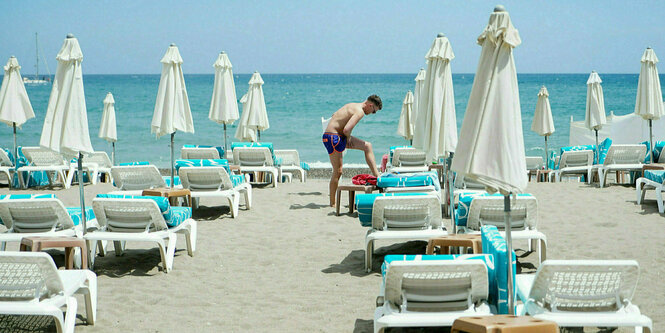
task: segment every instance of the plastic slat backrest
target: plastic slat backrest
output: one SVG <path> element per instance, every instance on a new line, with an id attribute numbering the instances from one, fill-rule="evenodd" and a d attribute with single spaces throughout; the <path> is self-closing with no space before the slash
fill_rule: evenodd
<path id="1" fill-rule="evenodd" d="M 109 231 L 122 232 L 143 232 L 147 230 L 167 230 L 168 226 L 156 202 L 150 199 L 127 199 L 105 198 L 95 198 L 93 201 L 93 209 L 99 225 Z"/>
<path id="2" fill-rule="evenodd" d="M 181 167 L 179 173 L 181 182 L 184 188 L 196 191 L 202 191 L 229 190 L 233 188 L 232 182 L 225 168 L 223 167 L 214 167 Z"/>
<path id="3" fill-rule="evenodd" d="M 0 148 L 0 166 L 13 166 L 13 164 L 6 151 L 5 150 Z"/>
<path id="4" fill-rule="evenodd" d="M 536 305 L 554 312 L 592 312 L 615 311 L 631 302 L 639 277 L 639 264 L 633 260 L 547 260 L 538 268 L 529 296 L 529 303 L 527 309 L 531 315 L 542 311 Z"/>
<path id="5" fill-rule="evenodd" d="M 504 196 L 478 196 L 473 198 L 469 210 L 467 222 L 467 228 L 474 230 L 479 230 L 483 224 L 488 224 L 495 225 L 500 229 L 505 229 L 504 216 Z M 525 228 L 534 229 L 537 227 L 537 199 L 533 196 L 517 196 L 511 198 L 511 219 L 512 230 L 525 229 Z"/>
<path id="6" fill-rule="evenodd" d="M 220 159 L 219 152 L 216 148 L 200 148 L 202 147 L 195 148 L 183 147 L 181 150 L 181 159 Z"/>
<path id="7" fill-rule="evenodd" d="M 611 145 L 606 158 L 603 165 L 622 164 L 641 164 L 643 161 L 646 154 L 646 146 L 641 144 L 637 145 Z"/>
<path id="8" fill-rule="evenodd" d="M 65 165 L 65 161 L 61 155 L 57 153 L 50 150 L 39 147 L 23 147 L 22 151 L 32 166 L 56 166 Z"/>
<path id="9" fill-rule="evenodd" d="M 377 197 L 374 201 L 372 211 L 372 228 L 377 230 L 394 229 L 426 229 L 430 227 L 440 227 L 442 223 L 442 216 L 440 203 L 436 196 L 430 195 L 421 195 L 417 196 L 391 196 Z"/>
<path id="10" fill-rule="evenodd" d="M 0 252 L 0 301 L 22 301 L 35 299 L 40 300 L 63 292 L 63 285 L 54 263 L 49 254 L 42 252 Z"/>
<path id="11" fill-rule="evenodd" d="M 452 307 L 466 300 L 471 302 L 464 308 L 469 308 L 472 304 L 476 304 L 487 299 L 489 286 L 487 268 L 483 260 L 469 260 L 396 261 L 388 265 L 385 282 L 385 300 L 399 306 L 403 304 L 404 297 L 411 298 L 406 300 L 407 303 L 438 303 L 438 309 L 434 308 L 430 310 L 444 311 L 450 308 L 446 303 L 453 303 Z"/>
<path id="12" fill-rule="evenodd" d="M 300 167 L 300 163 L 299 154 L 297 150 L 275 150 L 274 153 L 277 158 L 281 158 L 282 162 L 281 166 L 296 166 Z"/>
<path id="13" fill-rule="evenodd" d="M 412 148 L 396 148 L 393 154 L 392 165 L 396 167 L 422 166 L 427 166 L 426 154 L 422 151 Z"/>
<path id="14" fill-rule="evenodd" d="M 111 161 L 107 153 L 105 152 L 92 152 L 94 153 L 88 155 L 84 155 L 83 160 L 83 164 L 90 163 L 94 163 L 96 164 L 100 167 L 106 168 L 110 168 L 113 166 Z"/>
<path id="15" fill-rule="evenodd" d="M 541 169 L 544 165 L 543 159 L 544 158 L 540 157 L 527 156 L 526 159 L 526 169 L 529 170 L 537 170 Z"/>
<path id="16" fill-rule="evenodd" d="M 5 225 L 10 228 L 15 232 L 45 232 L 53 230 L 70 229 L 74 227 L 74 223 L 60 200 L 55 198 L 44 198 L 42 199 L 20 199 L 4 200 L 0 201 L 0 217 Z"/>
<path id="17" fill-rule="evenodd" d="M 593 165 L 593 151 L 589 150 L 582 150 L 578 151 L 566 151 L 561 155 L 559 163 L 559 169 L 570 167 L 589 166 Z"/>
<path id="18" fill-rule="evenodd" d="M 141 190 L 153 188 L 166 187 L 166 184 L 159 171 L 154 165 L 138 165 L 134 166 L 114 166 L 111 170 L 112 175 L 117 187 L 121 190 Z"/>
<path id="19" fill-rule="evenodd" d="M 233 150 L 234 161 L 237 165 L 244 166 L 273 166 L 273 162 L 272 155 L 269 148 L 265 147 L 238 147 Z"/>

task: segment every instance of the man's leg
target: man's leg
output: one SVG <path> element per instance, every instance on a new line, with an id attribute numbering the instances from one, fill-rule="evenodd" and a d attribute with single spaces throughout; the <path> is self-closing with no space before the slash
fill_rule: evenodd
<path id="1" fill-rule="evenodd" d="M 329 154 L 329 158 L 332 166 L 332 174 L 331 179 L 329 184 L 330 198 L 330 206 L 335 208 L 335 203 L 336 193 L 338 186 L 339 180 L 342 174 L 342 168 L 343 158 L 342 153 L 335 151 L 331 154 Z"/>
<path id="2" fill-rule="evenodd" d="M 361 150 L 364 152 L 367 165 L 368 165 L 372 173 L 375 177 L 379 177 L 379 172 L 377 168 L 373 151 L 371 143 L 360 139 L 356 137 L 350 136 L 347 142 L 347 148 Z"/>

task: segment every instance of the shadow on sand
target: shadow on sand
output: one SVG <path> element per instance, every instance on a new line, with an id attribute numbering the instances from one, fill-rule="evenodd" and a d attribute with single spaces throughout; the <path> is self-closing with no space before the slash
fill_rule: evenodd
<path id="1" fill-rule="evenodd" d="M 329 205 L 321 204 L 310 203 L 305 205 L 298 204 L 294 204 L 289 207 L 289 209 L 293 210 L 304 209 L 320 209 L 324 208 L 329 207 Z"/>
<path id="2" fill-rule="evenodd" d="M 307 196 L 311 195 L 313 196 L 317 196 L 322 195 L 322 192 L 315 191 L 317 192 L 291 192 L 287 194 L 292 195 Z"/>
<path id="3" fill-rule="evenodd" d="M 200 205 L 197 209 L 192 209 L 192 217 L 197 220 L 205 220 L 210 221 L 218 219 L 222 217 L 226 217 L 231 218 L 230 207 L 226 206 L 213 206 L 209 207 Z M 241 208 L 245 208 L 242 205 Z"/>
<path id="4" fill-rule="evenodd" d="M 134 276 L 152 276 L 156 274 L 150 272 L 157 268 L 162 275 L 163 271 L 162 262 L 158 248 L 146 249 L 125 249 L 120 257 L 116 257 L 112 244 L 110 245 L 104 257 L 96 257 L 93 271 L 98 275 L 104 275 L 109 277 L 116 278 L 129 275 Z M 187 253 L 185 249 L 176 249 L 175 254 L 175 259 L 177 259 L 181 253 Z"/>
<path id="5" fill-rule="evenodd" d="M 363 277 L 371 274 L 380 272 L 385 256 L 391 254 L 424 254 L 425 252 L 427 243 L 423 241 L 410 241 L 405 243 L 395 244 L 377 249 L 375 251 L 372 260 L 372 268 L 370 273 L 367 273 L 364 269 L 365 250 L 354 250 L 349 254 L 338 264 L 331 264 L 329 267 L 322 270 L 323 273 L 330 273 L 349 274 L 358 277 Z"/>

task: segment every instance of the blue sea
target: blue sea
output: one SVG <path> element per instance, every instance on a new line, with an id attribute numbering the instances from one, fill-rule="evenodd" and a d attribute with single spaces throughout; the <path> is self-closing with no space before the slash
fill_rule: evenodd
<path id="1" fill-rule="evenodd" d="M 372 142 L 378 163 L 389 146 L 408 143 L 396 134 L 403 99 L 408 90 L 414 90 L 416 74 L 261 74 L 265 82 L 263 89 L 271 128 L 261 133 L 261 142 L 273 142 L 276 149 L 297 149 L 303 161 L 328 163 L 328 156 L 321 142 L 321 117 L 328 117 L 340 107 L 349 102 L 360 102 L 372 94 L 378 94 L 383 99 L 383 110 L 364 118 L 353 131 L 353 135 Z M 97 137 L 103 108 L 103 100 L 107 92 L 112 92 L 115 99 L 118 137 L 116 152 L 117 162 L 148 161 L 165 168 L 169 163 L 169 136 L 157 139 L 149 130 L 160 77 L 156 75 L 83 75 L 90 133 L 95 150 L 111 151 L 111 145 Z M 550 149 L 568 145 L 570 116 L 583 121 L 585 112 L 587 74 L 518 74 L 525 146 L 527 155 L 543 154 L 544 139 L 530 130 L 539 89 L 544 84 L 549 91 L 556 131 L 548 140 Z M 176 133 L 176 155 L 183 144 L 223 145 L 223 127 L 209 120 L 208 115 L 214 79 L 214 75 L 184 75 L 194 121 L 195 133 Z M 639 74 L 601 74 L 607 114 L 612 110 L 617 115 L 633 113 Z M 19 146 L 38 146 L 51 86 L 26 86 L 36 117 L 28 121 L 18 132 Z M 462 123 L 473 80 L 473 74 L 453 74 L 458 130 Z M 243 97 L 248 88 L 249 74 L 235 75 L 237 98 Z M 0 132 L 0 146 L 10 148 L 13 144 L 11 127 L 1 127 Z M 351 151 L 344 156 L 344 163 L 364 163 L 364 155 L 359 151 Z M 235 125 L 228 127 L 229 142 L 234 141 Z"/>

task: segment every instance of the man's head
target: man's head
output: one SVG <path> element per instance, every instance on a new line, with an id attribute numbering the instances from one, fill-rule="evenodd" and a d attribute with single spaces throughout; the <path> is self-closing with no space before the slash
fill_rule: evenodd
<path id="1" fill-rule="evenodd" d="M 372 95 L 367 98 L 367 99 L 365 103 L 366 105 L 364 109 L 364 110 L 366 114 L 375 113 L 377 111 L 382 109 L 382 103 L 381 98 L 377 95 Z"/>

